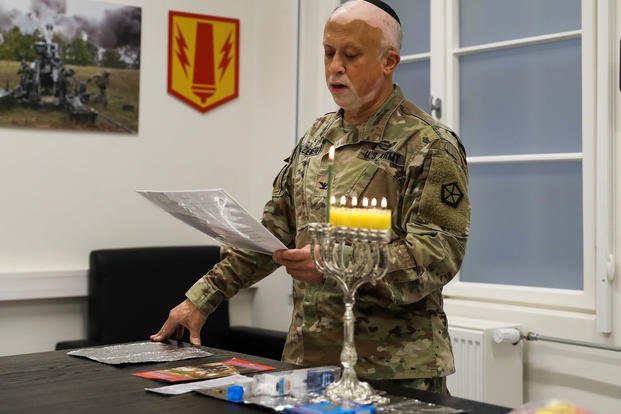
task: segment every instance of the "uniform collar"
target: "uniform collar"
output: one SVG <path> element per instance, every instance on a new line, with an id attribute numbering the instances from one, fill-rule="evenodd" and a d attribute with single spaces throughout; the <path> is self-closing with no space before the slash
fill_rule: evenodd
<path id="1" fill-rule="evenodd" d="M 394 84 L 392 93 L 383 104 L 365 123 L 354 126 L 344 126 L 344 112 L 342 108 L 336 112 L 333 124 L 340 133 L 333 135 L 328 133 L 327 140 L 334 144 L 336 139 L 342 136 L 342 132 L 347 132 L 346 141 L 342 144 L 349 144 L 362 141 L 373 142 L 379 142 L 383 140 L 384 131 L 389 120 L 395 110 L 405 99 L 402 90 L 398 85 Z"/>

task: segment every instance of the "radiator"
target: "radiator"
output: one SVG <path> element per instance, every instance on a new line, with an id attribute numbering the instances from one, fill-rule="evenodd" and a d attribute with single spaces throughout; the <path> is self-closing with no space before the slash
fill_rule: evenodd
<path id="1" fill-rule="evenodd" d="M 518 325 L 492 321 L 449 317 L 449 330 L 455 361 L 456 373 L 447 377 L 447 383 L 449 390 L 453 396 L 494 404 L 511 407 L 522 405 L 523 395 L 523 364 L 522 343 L 515 345 L 507 343 L 494 343 L 493 338 L 494 330 L 500 328 L 519 328 Z"/>

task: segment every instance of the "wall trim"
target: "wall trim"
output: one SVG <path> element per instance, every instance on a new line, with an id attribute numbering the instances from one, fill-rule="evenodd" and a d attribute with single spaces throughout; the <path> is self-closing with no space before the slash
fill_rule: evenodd
<path id="1" fill-rule="evenodd" d="M 70 297 L 86 297 L 88 293 L 87 282 L 88 269 L 77 269 L 73 270 L 43 271 L 17 272 L 0 272 L 0 301 L 39 299 L 59 298 Z"/>

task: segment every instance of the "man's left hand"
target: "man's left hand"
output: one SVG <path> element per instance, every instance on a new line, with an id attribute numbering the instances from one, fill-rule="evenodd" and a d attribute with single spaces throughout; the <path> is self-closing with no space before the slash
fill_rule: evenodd
<path id="1" fill-rule="evenodd" d="M 275 251 L 272 257 L 275 262 L 283 266 L 285 266 L 287 273 L 297 280 L 310 283 L 323 283 L 323 274 L 317 270 L 310 253 L 310 245 L 306 245 L 301 249 L 286 249 Z"/>

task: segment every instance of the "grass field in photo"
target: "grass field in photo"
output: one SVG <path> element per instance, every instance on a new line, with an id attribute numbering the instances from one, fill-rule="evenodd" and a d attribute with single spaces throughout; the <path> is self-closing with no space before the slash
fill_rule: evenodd
<path id="1" fill-rule="evenodd" d="M 110 73 L 110 83 L 107 89 L 107 105 L 104 109 L 103 104 L 92 100 L 100 92 L 94 82 L 87 83 L 87 92 L 92 93 L 90 102 L 84 106 L 98 112 L 95 122 L 79 121 L 70 119 L 69 113 L 63 109 L 34 108 L 26 105 L 16 104 L 6 107 L 0 105 L 0 127 L 22 127 L 86 130 L 126 133 L 130 131 L 116 124 L 119 124 L 134 132 L 138 132 L 139 116 L 139 87 L 140 71 L 136 69 L 122 69 L 106 68 Z M 19 77 L 17 73 L 21 63 L 14 61 L 0 61 L 0 89 L 6 89 L 11 90 L 19 85 Z M 64 68 L 72 68 L 76 73 L 70 79 L 72 83 L 69 89 L 69 94 L 73 92 L 80 82 L 86 82 L 91 75 L 103 72 L 104 68 L 93 66 L 76 66 L 68 65 Z M 110 118 L 113 122 L 106 119 Z"/>

